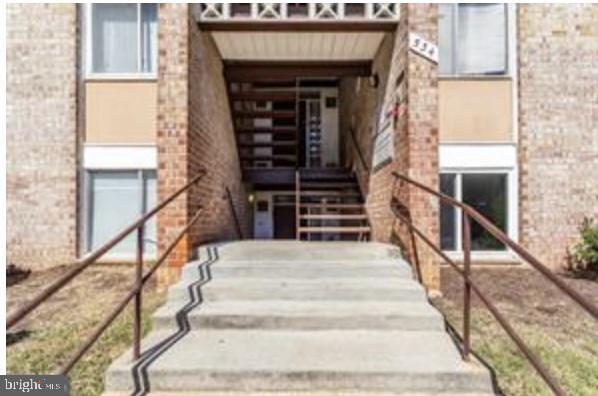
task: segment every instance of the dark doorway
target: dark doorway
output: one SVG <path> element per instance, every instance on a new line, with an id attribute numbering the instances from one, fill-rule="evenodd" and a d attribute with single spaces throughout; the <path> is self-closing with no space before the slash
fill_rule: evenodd
<path id="1" fill-rule="evenodd" d="M 275 205 L 273 213 L 274 219 L 274 239 L 295 239 L 296 235 L 295 225 L 296 223 L 296 218 L 295 207 L 291 205 Z"/>

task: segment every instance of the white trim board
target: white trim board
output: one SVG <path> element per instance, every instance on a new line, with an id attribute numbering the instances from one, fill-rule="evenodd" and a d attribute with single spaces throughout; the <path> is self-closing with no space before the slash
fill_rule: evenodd
<path id="1" fill-rule="evenodd" d="M 84 168 L 88 170 L 92 169 L 115 170 L 134 169 L 132 170 L 151 169 L 157 169 L 157 149 L 155 145 L 145 145 L 141 146 L 125 145 L 87 145 L 84 147 L 83 160 Z"/>
<path id="2" fill-rule="evenodd" d="M 443 170 L 450 169 L 485 168 L 516 168 L 517 162 L 517 147 L 513 144 L 440 144 L 439 149 L 439 168 Z"/>

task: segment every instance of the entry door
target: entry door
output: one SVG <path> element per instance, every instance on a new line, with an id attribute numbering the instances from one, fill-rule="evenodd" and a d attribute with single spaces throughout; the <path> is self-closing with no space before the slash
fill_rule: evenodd
<path id="1" fill-rule="evenodd" d="M 338 88 L 329 88 L 327 89 L 322 89 L 320 102 L 321 126 L 322 133 L 321 140 L 321 167 L 339 167 L 339 134 L 338 105 Z"/>
<path id="2" fill-rule="evenodd" d="M 271 239 L 273 236 L 272 201 L 272 197 L 270 194 L 256 193 L 256 199 L 254 209 L 254 235 L 256 239 Z"/>
<path id="3" fill-rule="evenodd" d="M 295 239 L 296 235 L 296 228 L 295 230 L 296 218 L 295 207 L 290 205 L 275 205 L 274 210 L 274 239 Z"/>

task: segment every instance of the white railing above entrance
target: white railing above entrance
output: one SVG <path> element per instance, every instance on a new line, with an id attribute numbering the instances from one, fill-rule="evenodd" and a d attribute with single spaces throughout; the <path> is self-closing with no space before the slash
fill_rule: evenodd
<path id="1" fill-rule="evenodd" d="M 351 20 L 374 21 L 391 21 L 398 20 L 400 15 L 399 3 L 200 3 L 195 5 L 195 14 L 198 22 L 255 21 L 328 21 Z"/>

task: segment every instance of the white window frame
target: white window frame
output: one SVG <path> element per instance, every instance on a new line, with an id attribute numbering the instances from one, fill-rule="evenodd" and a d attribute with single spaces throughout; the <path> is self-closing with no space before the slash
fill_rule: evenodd
<path id="1" fill-rule="evenodd" d="M 112 172 L 128 172 L 137 174 L 137 181 L 142 187 L 140 190 L 139 201 L 141 210 L 138 217 L 143 216 L 143 210 L 150 210 L 154 208 L 143 208 L 146 198 L 145 184 L 146 180 L 146 173 L 152 171 L 156 173 L 156 181 L 157 179 L 157 170 L 149 168 L 139 169 L 124 168 L 120 169 L 108 168 L 91 168 L 85 169 L 83 177 L 84 179 L 83 220 L 83 231 L 81 240 L 82 246 L 82 259 L 94 253 L 91 246 L 92 218 L 93 204 L 92 199 L 91 182 L 93 173 Z M 109 251 L 102 257 L 106 260 L 113 261 L 130 261 L 136 258 L 136 252 L 126 253 L 114 253 Z M 156 249 L 154 253 L 149 253 L 145 248 L 143 254 L 143 258 L 150 260 L 157 258 L 158 254 L 157 241 L 150 241 L 156 244 Z M 145 235 L 143 239 L 148 239 Z"/>
<path id="2" fill-rule="evenodd" d="M 131 3 L 137 5 L 137 25 L 139 32 L 137 43 L 138 56 L 137 59 L 137 72 L 127 73 L 101 73 L 92 71 L 93 63 L 93 7 L 94 3 L 88 3 L 83 5 L 84 9 L 83 27 L 82 31 L 85 31 L 84 45 L 85 47 L 83 63 L 86 80 L 110 80 L 114 79 L 119 80 L 128 80 L 132 79 L 139 80 L 153 80 L 157 79 L 157 69 L 153 72 L 141 72 L 142 62 L 141 29 L 141 7 L 142 3 Z M 158 50 L 154 56 L 159 57 Z M 156 68 L 159 66 L 156 58 Z"/>
<path id="3" fill-rule="evenodd" d="M 516 50 L 516 43 L 514 26 L 515 16 L 515 4 L 495 3 L 504 5 L 505 11 L 505 38 L 504 42 L 505 48 L 505 69 L 504 73 L 496 74 L 474 73 L 459 73 L 456 69 L 456 64 L 458 64 L 458 37 L 459 21 L 454 19 L 451 21 L 454 26 L 452 40 L 454 44 L 453 49 L 453 64 L 451 67 L 452 73 L 439 73 L 439 78 L 478 78 L 499 79 L 512 76 L 516 69 L 516 65 L 513 65 L 511 61 Z M 451 5 L 454 9 L 453 15 L 458 19 L 458 8 L 461 3 L 452 3 Z M 439 43 L 440 46 L 440 38 Z"/>
<path id="4" fill-rule="evenodd" d="M 519 236 L 519 204 L 518 181 L 517 148 L 516 144 L 441 144 L 439 157 L 440 163 L 440 174 L 456 174 L 455 183 L 455 199 L 462 201 L 462 174 L 507 174 L 507 228 L 506 233 L 513 241 L 518 242 Z M 517 255 L 508 247 L 504 250 L 496 250 L 480 251 L 472 250 L 471 254 L 473 259 L 483 261 L 519 262 Z M 449 257 L 459 260 L 463 259 L 462 240 L 462 214 L 458 207 L 455 211 L 456 233 L 455 237 L 456 249 L 444 251 Z"/>

